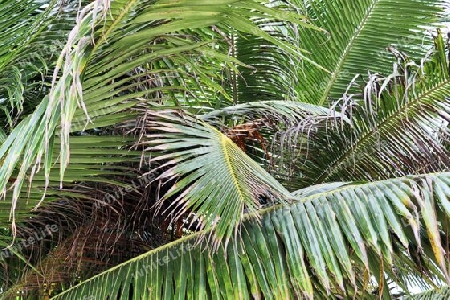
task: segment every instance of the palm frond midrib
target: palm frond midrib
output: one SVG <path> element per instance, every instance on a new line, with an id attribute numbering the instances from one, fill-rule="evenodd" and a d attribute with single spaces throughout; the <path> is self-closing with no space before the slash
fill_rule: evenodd
<path id="1" fill-rule="evenodd" d="M 343 68 L 345 62 L 349 54 L 352 47 L 357 39 L 360 35 L 364 25 L 370 17 L 375 7 L 379 0 L 374 0 L 372 4 L 368 10 L 360 23 L 356 28 L 355 32 L 352 36 L 345 49 L 339 59 L 334 70 L 331 74 L 331 78 L 328 82 L 322 97 L 319 101 L 317 105 L 323 105 L 325 104 L 333 87 L 336 81 L 339 77 L 339 75 Z"/>
<path id="2" fill-rule="evenodd" d="M 435 84 L 411 101 L 405 101 L 397 110 L 390 113 L 388 117 L 384 118 L 380 123 L 376 125 L 375 129 L 368 131 L 360 137 L 355 140 L 336 160 L 323 171 L 321 175 L 314 180 L 314 184 L 319 184 L 327 181 L 327 179 L 339 169 L 340 165 L 348 161 L 359 148 L 375 134 L 381 131 L 389 125 L 401 122 L 407 114 L 408 110 L 420 108 L 421 100 L 435 93 L 439 93 L 440 89 L 445 89 L 450 83 L 450 79 L 445 79 L 435 87 Z"/>

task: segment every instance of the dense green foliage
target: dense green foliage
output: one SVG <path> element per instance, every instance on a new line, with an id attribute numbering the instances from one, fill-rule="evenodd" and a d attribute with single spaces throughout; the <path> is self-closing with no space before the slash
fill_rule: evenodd
<path id="1" fill-rule="evenodd" d="M 1 1 L 0 7 L 0 245 L 6 247 L 0 254 L 0 290 L 2 298 L 108 299 L 325 298 L 333 296 L 344 298 L 396 297 L 414 290 L 432 290 L 410 298 L 445 297 L 449 280 L 450 175 L 449 170 L 450 74 L 448 40 L 441 31 L 448 0 L 291 0 L 287 1 L 239 0 L 65 1 Z"/>

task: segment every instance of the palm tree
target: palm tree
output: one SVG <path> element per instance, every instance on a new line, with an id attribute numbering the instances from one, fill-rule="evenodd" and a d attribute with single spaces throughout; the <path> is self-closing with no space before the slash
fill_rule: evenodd
<path id="1" fill-rule="evenodd" d="M 330 298 L 395 297 L 415 287 L 432 290 L 411 298 L 449 295 L 448 235 L 450 185 L 448 136 L 450 80 L 448 45 L 440 30 L 433 36 L 424 35 L 425 28 L 438 28 L 448 2 L 432 0 L 322 0 L 260 1 L 256 0 L 98 1 L 83 3 L 36 1 L 0 3 L 0 13 L 7 22 L 0 24 L 1 119 L 0 138 L 1 242 L 3 246 L 1 275 L 3 298 L 53 296 L 57 299 L 250 298 Z"/>

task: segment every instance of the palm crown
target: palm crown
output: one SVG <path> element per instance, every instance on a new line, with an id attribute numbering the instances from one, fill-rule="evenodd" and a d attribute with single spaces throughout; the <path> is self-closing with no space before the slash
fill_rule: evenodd
<path id="1" fill-rule="evenodd" d="M 450 214 L 450 179 L 447 137 L 450 114 L 450 74 L 447 41 L 440 29 L 432 35 L 423 32 L 440 26 L 447 1 L 332 0 L 322 1 L 195 0 L 119 1 L 95 1 L 88 3 L 46 1 L 4 2 L 0 11 L 11 12 L 0 25 L 1 119 L 0 137 L 1 243 L 6 249 L 1 253 L 3 297 L 53 296 L 62 299 L 238 298 L 351 297 L 394 297 L 415 287 L 428 290 L 449 283 L 448 218 Z M 410 297 L 443 297 L 450 293 L 444 288 Z"/>

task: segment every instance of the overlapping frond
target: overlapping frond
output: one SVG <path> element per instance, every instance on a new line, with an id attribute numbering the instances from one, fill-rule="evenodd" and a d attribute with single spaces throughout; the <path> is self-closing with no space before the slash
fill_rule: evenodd
<path id="1" fill-rule="evenodd" d="M 5 197 L 1 204 L 0 215 L 1 213 L 0 225 L 7 228 L 11 226 L 10 211 L 11 207 L 19 210 L 19 214 L 23 220 L 23 216 L 29 214 L 43 199 L 46 190 L 49 191 L 45 201 L 52 201 L 64 196 L 65 191 L 59 187 L 70 187 L 75 182 L 101 182 L 114 184 L 121 186 L 121 182 L 107 179 L 112 175 L 119 174 L 123 176 L 127 176 L 127 170 L 121 167 L 119 163 L 138 163 L 140 159 L 140 154 L 126 149 L 130 147 L 134 140 L 130 138 L 119 136 L 73 136 L 71 139 L 72 152 L 73 159 L 62 182 L 56 172 L 52 172 L 47 179 L 43 171 L 37 172 L 30 181 L 30 174 L 25 174 L 26 181 L 24 187 L 20 192 L 20 197 L 22 201 L 18 202 L 16 207 L 12 199 L 11 183 L 14 179 L 9 182 Z M 58 147 L 61 141 L 57 138 L 54 142 L 53 152 L 51 156 L 58 158 Z M 53 171 L 58 170 L 60 168 L 58 161 L 51 165 Z M 37 167 L 32 171 L 38 171 Z"/>
<path id="2" fill-rule="evenodd" d="M 144 120 L 146 135 L 145 133 L 138 144 L 145 146 L 151 157 L 151 162 L 161 164 L 152 167 L 155 172 L 160 170 L 161 174 L 155 179 L 172 186 L 160 201 L 170 201 L 169 208 L 177 217 L 189 210 L 199 215 L 202 220 L 201 228 L 217 227 L 216 234 L 219 239 L 225 238 L 229 239 L 246 212 L 255 214 L 265 203 L 273 203 L 277 201 L 288 201 L 289 193 L 275 180 L 254 161 L 243 152 L 225 135 L 210 125 L 184 113 L 173 111 L 162 111 L 156 112 L 148 111 Z"/>
<path id="3" fill-rule="evenodd" d="M 310 116 L 328 116 L 331 112 L 331 111 L 323 107 L 306 103 L 287 101 L 265 101 L 251 102 L 227 107 L 209 112 L 198 117 L 216 126 L 223 125 L 236 125 L 240 122 L 245 121 L 249 121 L 262 118 L 272 121 L 272 123 L 284 123 L 284 125 L 288 127 L 298 123 L 306 119 Z M 235 123 L 227 124 L 227 121 L 234 121 Z"/>
<path id="4" fill-rule="evenodd" d="M 438 14 L 443 12 L 444 1 L 426 0 L 404 0 L 400 1 L 386 0 L 366 0 L 358 1 L 336 0 L 323 1 L 319 0 L 310 0 L 304 1 L 292 0 L 293 5 L 299 8 L 299 12 L 310 18 L 314 24 L 328 31 L 329 37 L 314 31 L 304 30 L 298 33 L 299 43 L 305 49 L 309 51 L 312 59 L 327 68 L 331 73 L 315 68 L 311 68 L 307 62 L 298 72 L 298 84 L 295 88 L 298 99 L 302 101 L 323 105 L 329 103 L 330 98 L 339 99 L 346 90 L 348 84 L 357 73 L 365 77 L 368 71 L 384 73 L 392 64 L 386 48 L 393 46 L 407 52 L 414 60 L 423 56 L 432 44 L 431 39 L 424 43 L 424 26 L 429 26 L 438 20 Z"/>
<path id="5" fill-rule="evenodd" d="M 305 30 L 294 23 L 281 20 L 275 21 L 266 17 L 259 17 L 253 16 L 252 20 L 263 31 L 295 47 L 307 57 L 300 55 L 294 55 L 289 51 L 260 36 L 234 31 L 226 39 L 229 49 L 229 55 L 236 58 L 246 65 L 237 65 L 237 70 L 230 69 L 226 74 L 226 82 L 229 86 L 231 96 L 234 104 L 272 100 L 277 99 L 298 100 L 295 88 L 299 83 L 298 74 L 302 73 L 304 67 L 303 62 L 309 60 L 309 53 L 303 50 L 303 46 L 298 38 L 299 32 Z M 298 7 L 291 5 L 286 1 L 270 1 L 269 6 L 275 8 L 285 14 L 301 14 Z M 312 61 L 313 68 L 318 68 L 326 73 L 330 73 L 327 65 L 319 65 Z M 328 33 L 323 29 L 317 30 L 318 34 L 327 37 Z M 308 65 L 311 66 L 311 60 Z"/>
<path id="6" fill-rule="evenodd" d="M 288 205 L 275 206 L 262 212 L 262 221 L 257 223 L 254 216 L 248 216 L 238 229 L 239 235 L 226 246 L 221 245 L 215 253 L 206 242 L 198 244 L 196 240 L 207 232 L 202 232 L 149 252 L 96 276 L 61 294 L 54 299 L 91 297 L 100 298 L 158 299 L 177 298 L 269 298 L 290 299 L 294 297 L 308 297 L 353 296 L 357 298 L 364 295 L 388 293 L 383 281 L 392 280 L 402 287 L 407 285 L 397 275 L 398 269 L 409 268 L 411 274 L 430 279 L 437 277 L 447 281 L 448 263 L 445 258 L 446 240 L 441 238 L 447 224 L 445 220 L 450 214 L 448 198 L 450 194 L 450 173 L 438 173 L 419 176 L 401 178 L 364 184 L 349 184 L 323 191 L 319 190 Z M 380 290 L 370 290 L 368 282 L 371 275 L 377 279 Z"/>
<path id="7" fill-rule="evenodd" d="M 238 66 L 238 72 L 230 74 L 230 85 L 231 85 L 234 104 L 279 99 L 287 99 L 291 100 L 295 99 L 293 88 L 299 82 L 296 82 L 298 69 L 301 64 L 302 56 L 296 56 L 289 53 L 262 38 L 251 35 L 235 35 L 232 46 L 236 49 L 231 54 L 235 56 L 238 60 L 246 64 L 246 66 Z M 284 36 L 283 33 L 288 25 L 281 23 L 268 22 L 264 20 L 260 20 L 258 26 L 283 40 L 288 40 L 295 45 L 295 41 L 289 39 L 289 36 Z"/>
<path id="8" fill-rule="evenodd" d="M 448 156 L 448 125 L 450 110 L 450 87 L 448 63 L 446 57 L 445 41 L 440 33 L 435 39 L 437 49 L 419 63 L 400 59 L 394 65 L 393 72 L 389 76 L 372 75 L 359 94 L 346 93 L 333 105 L 333 109 L 348 117 L 347 121 L 342 121 L 341 117 L 331 115 L 327 126 L 321 126 L 317 132 L 305 132 L 304 128 L 290 128 L 283 134 L 285 147 L 292 151 L 284 159 L 301 177 L 300 181 L 305 187 L 312 183 L 355 180 L 376 180 L 411 174 L 448 170 L 450 163 Z M 307 137 L 308 141 L 296 137 Z"/>
<path id="9" fill-rule="evenodd" d="M 0 85 L 0 126 L 10 127 L 19 119 L 21 114 L 32 112 L 41 99 L 41 96 L 47 94 L 49 86 L 47 81 L 49 70 L 54 67 L 58 55 L 64 43 L 58 38 L 67 34 L 70 30 L 77 8 L 69 3 L 60 3 L 56 1 L 37 1 L 31 0 L 18 3 L 5 1 L 0 4 L 0 17 L 2 21 L 0 25 L 0 72 L 1 76 Z M 59 9 L 64 9 L 66 13 L 63 20 L 58 12 Z"/>
<path id="10" fill-rule="evenodd" d="M 216 68 L 210 68 L 205 64 L 196 65 L 195 57 L 207 57 L 214 59 L 217 66 L 224 62 L 236 60 L 211 47 L 214 39 L 203 31 L 214 25 L 219 24 L 225 27 L 260 36 L 288 51 L 299 54 L 298 50 L 283 41 L 279 41 L 257 27 L 247 16 L 255 16 L 292 21 L 310 27 L 301 16 L 291 13 L 283 13 L 265 6 L 258 1 L 203 1 L 176 3 L 169 1 L 150 1 L 145 3 L 138 1 L 105 1 L 97 0 L 85 6 L 80 12 L 56 65 L 51 90 L 37 107 L 33 114 L 24 119 L 10 134 L 7 141 L 0 146 L 0 155 L 5 162 L 0 169 L 0 189 L 3 195 L 14 170 L 18 171 L 13 187 L 13 208 L 19 196 L 27 173 L 35 163 L 42 164 L 47 180 L 50 175 L 50 166 L 55 162 L 51 156 L 55 134 L 61 138 L 59 162 L 61 181 L 69 162 L 69 137 L 71 133 L 85 129 L 108 126 L 135 118 L 126 111 L 141 102 L 160 101 L 160 93 L 166 90 L 179 90 L 181 95 L 186 91 L 183 79 L 194 79 L 195 84 L 217 88 L 214 75 Z M 178 84 L 166 85 L 160 79 L 175 69 Z M 177 103 L 176 96 L 171 103 Z"/>
<path id="11" fill-rule="evenodd" d="M 450 298 L 450 288 L 448 287 L 445 287 L 441 288 L 432 290 L 422 293 L 414 295 L 407 296 L 402 299 L 409 300 L 445 300 Z"/>
<path id="12" fill-rule="evenodd" d="M 186 213 L 193 213 L 195 226 L 203 231 L 144 254 L 92 278 L 58 297 L 66 299 L 99 298 L 234 298 L 355 297 L 377 294 L 388 296 L 391 282 L 406 292 L 410 282 L 433 288 L 437 282 L 449 282 L 448 245 L 448 218 L 450 214 L 450 173 L 438 173 L 367 183 L 342 181 L 387 179 L 396 176 L 449 169 L 448 144 L 450 78 L 444 40 L 439 34 L 435 40 L 437 50 L 423 61 L 414 64 L 413 60 L 428 50 L 426 41 L 422 48 L 423 27 L 438 19 L 444 0 L 279 1 L 245 0 L 155 0 L 151 1 L 97 0 L 82 5 L 72 24 L 63 24 L 64 16 L 74 17 L 75 7 L 57 12 L 53 3 L 42 12 L 38 9 L 43 2 L 26 1 L 18 5 L 0 40 L 14 40 L 12 49 L 0 44 L 0 86 L 0 108 L 5 111 L 13 130 L 0 131 L 0 191 L 5 201 L 0 201 L 0 246 L 16 243 L 50 220 L 58 221 L 64 233 L 58 242 L 50 237 L 41 251 L 25 250 L 3 261 L 0 277 L 13 270 L 12 277 L 24 275 L 23 280 L 2 284 L 2 291 L 16 282 L 18 289 L 30 287 L 49 293 L 48 286 L 82 280 L 106 268 L 106 263 L 115 264 L 148 250 L 155 236 L 148 226 L 165 235 L 168 226 L 153 224 L 153 218 L 164 218 L 164 214 L 187 221 Z M 58 59 L 49 52 L 42 57 L 33 51 L 56 36 L 69 33 Z M 256 100 L 289 99 L 321 104 L 342 97 L 331 109 L 299 102 L 270 101 L 242 104 Z M 384 52 L 387 46 L 399 58 L 390 77 L 367 72 L 386 72 L 392 61 Z M 256 157 L 245 151 L 246 138 L 261 140 Z M 282 154 L 263 145 L 272 137 L 281 138 Z M 291 194 L 286 190 L 320 182 L 339 182 L 314 185 Z M 358 78 L 347 88 L 354 75 L 368 73 L 364 86 Z M 270 161 L 276 176 L 271 176 L 261 167 Z M 53 78 L 36 79 L 47 69 L 53 69 Z M 24 231 L 16 237 L 16 219 Z M 57 263 L 62 257 L 71 258 L 67 265 Z M 128 244 L 136 242 L 131 252 L 124 253 Z M 79 218 L 68 227 L 71 216 Z M 36 83 L 48 80 L 40 89 Z M 141 185 L 129 187 L 136 179 Z"/>
<path id="13" fill-rule="evenodd" d="M 281 134 L 290 128 L 302 128 L 310 123 L 312 119 L 320 123 L 321 118 L 325 120 L 333 113 L 337 118 L 339 114 L 322 107 L 303 102 L 285 101 L 260 101 L 226 107 L 222 109 L 217 109 L 197 117 L 220 129 L 229 137 L 251 157 L 267 168 L 272 168 L 276 178 L 282 177 L 282 169 L 271 163 L 284 155 L 283 147 L 277 147 L 271 143 L 278 140 Z"/>

